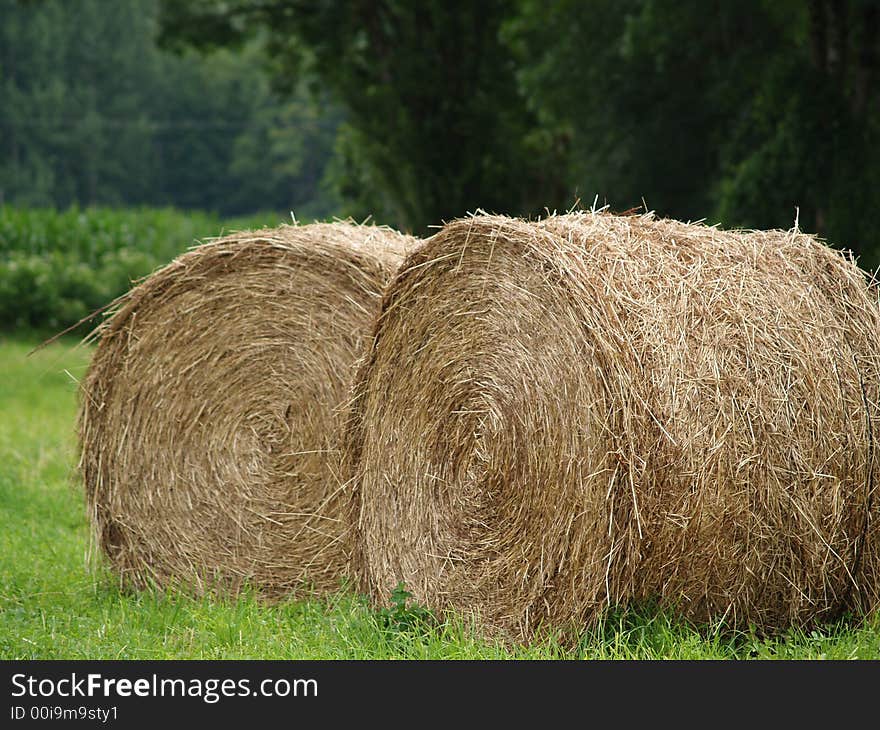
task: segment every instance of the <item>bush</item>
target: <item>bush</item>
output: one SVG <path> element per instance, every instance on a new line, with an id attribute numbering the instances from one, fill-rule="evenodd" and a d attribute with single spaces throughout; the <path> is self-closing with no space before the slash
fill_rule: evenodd
<path id="1" fill-rule="evenodd" d="M 132 282 L 147 275 L 202 239 L 235 230 L 279 223 L 282 216 L 266 214 L 224 222 L 209 213 L 186 213 L 170 209 L 140 209 L 132 210 L 71 208 L 65 211 L 46 209 L 21 209 L 0 206 L 0 329 L 33 328 L 48 330 L 59 330 L 72 326 L 128 290 Z"/>

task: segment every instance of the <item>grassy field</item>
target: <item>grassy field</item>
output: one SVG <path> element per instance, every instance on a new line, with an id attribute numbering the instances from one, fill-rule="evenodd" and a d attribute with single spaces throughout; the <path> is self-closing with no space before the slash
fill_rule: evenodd
<path id="1" fill-rule="evenodd" d="M 397 621 L 371 610 L 361 598 L 342 593 L 321 603 L 286 603 L 267 608 L 249 597 L 225 601 L 193 600 L 183 595 L 148 592 L 133 595 L 120 592 L 111 574 L 97 560 L 97 568 L 87 560 L 88 534 L 81 492 L 74 475 L 76 384 L 87 364 L 89 351 L 64 341 L 26 358 L 36 339 L 0 337 L 0 631 L 0 658 L 160 659 L 165 658 L 421 658 L 444 659 L 507 658 L 880 658 L 880 618 L 859 626 L 844 622 L 808 633 L 798 632 L 772 639 L 690 628 L 660 613 L 645 610 L 612 614 L 583 638 L 578 651 L 567 653 L 552 643 L 509 649 L 481 642 L 461 621 L 429 626 L 406 620 L 415 612 L 404 612 Z"/>

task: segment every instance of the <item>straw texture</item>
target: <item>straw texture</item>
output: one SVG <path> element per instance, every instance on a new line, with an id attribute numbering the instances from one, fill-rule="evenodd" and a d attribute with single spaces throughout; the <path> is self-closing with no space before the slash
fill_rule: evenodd
<path id="1" fill-rule="evenodd" d="M 324 591 L 339 588 L 347 558 L 340 539 L 345 529 L 339 507 L 339 427 L 355 364 L 366 344 L 383 288 L 413 239 L 383 228 L 342 223 L 327 223 L 238 233 L 194 248 L 140 283 L 116 303 L 111 314 L 92 336 L 99 342 L 84 383 L 79 422 L 82 473 L 95 540 L 126 583 L 133 585 L 180 583 L 199 593 L 214 589 L 235 591 L 246 582 L 269 598 L 297 589 Z"/>
<path id="2" fill-rule="evenodd" d="M 852 261 L 799 231 L 734 232 L 642 216 L 577 213 L 534 222 L 481 215 L 449 224 L 410 256 L 385 295 L 372 349 L 357 378 L 346 455 L 351 486 L 354 558 L 364 588 L 381 601 L 400 579 L 427 605 L 473 613 L 488 633 L 526 639 L 545 629 L 575 634 L 607 605 L 652 598 L 697 622 L 725 619 L 728 625 L 771 631 L 877 605 L 878 400 L 880 357 L 877 293 Z"/>

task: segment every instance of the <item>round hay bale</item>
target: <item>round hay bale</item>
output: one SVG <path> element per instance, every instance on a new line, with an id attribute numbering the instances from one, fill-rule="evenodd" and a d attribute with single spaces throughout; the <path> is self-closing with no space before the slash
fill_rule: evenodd
<path id="1" fill-rule="evenodd" d="M 346 561 L 340 537 L 344 530 L 338 494 L 340 407 L 348 400 L 354 362 L 364 350 L 384 287 L 413 239 L 384 228 L 343 223 L 326 223 L 237 233 L 196 247 L 141 282 L 115 304 L 112 313 L 93 334 L 99 341 L 83 386 L 79 423 L 82 474 L 95 538 L 127 585 L 182 583 L 198 593 L 210 590 L 236 591 L 246 582 L 265 597 L 277 597 L 299 587 L 324 591 L 338 589 Z"/>
<path id="2" fill-rule="evenodd" d="M 386 292 L 372 348 L 357 378 L 347 447 L 356 530 L 354 559 L 365 588 L 381 601 L 400 579 L 426 605 L 474 613 L 486 631 L 523 639 L 544 627 L 577 632 L 606 605 L 653 598 L 696 622 L 719 620 L 768 631 L 874 605 L 877 577 L 867 577 L 869 512 L 877 500 L 880 352 L 877 294 L 851 260 L 798 232 L 730 232 L 654 218 L 580 212 L 533 223 L 487 215 L 450 223 L 410 256 Z"/>

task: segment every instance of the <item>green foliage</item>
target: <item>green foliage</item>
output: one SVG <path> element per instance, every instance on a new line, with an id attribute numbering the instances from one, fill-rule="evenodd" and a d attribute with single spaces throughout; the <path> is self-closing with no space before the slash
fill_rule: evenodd
<path id="1" fill-rule="evenodd" d="M 719 166 L 718 147 L 742 100 L 748 97 L 775 40 L 775 29 L 754 2 L 745 4 L 728 0 L 712 3 L 711 22 L 707 22 L 705 2 L 665 0 L 596 0 L 588 5 L 571 0 L 559 0 L 549 5 L 527 0 L 519 17 L 510 21 L 505 29 L 518 51 L 521 79 L 550 124 L 570 129 L 572 137 L 571 176 L 589 205 L 595 196 L 619 209 L 643 205 L 685 219 L 704 218 L 713 206 L 712 183 Z"/>
<path id="2" fill-rule="evenodd" d="M 803 6 L 790 16 L 779 20 L 778 42 L 749 99 L 731 125 L 729 137 L 721 147 L 721 163 L 715 188 L 718 216 L 727 224 L 754 227 L 776 227 L 789 224 L 797 209 L 801 226 L 860 253 L 863 265 L 873 267 L 880 263 L 880 238 L 869 211 L 877 207 L 880 184 L 880 28 L 880 6 L 854 0 L 831 4 L 814 0 L 808 14 Z"/>
<path id="3" fill-rule="evenodd" d="M 259 210 L 295 210 L 298 216 L 326 216 L 339 206 L 324 178 L 340 120 L 339 110 L 325 99 L 319 104 L 297 83 L 283 99 L 272 91 L 263 68 L 262 41 L 257 37 L 244 48 L 201 55 L 191 51 L 176 55 L 156 47 L 158 0 L 129 0 L 125 2 L 48 0 L 26 3 L 3 0 L 0 11 L 0 202 L 25 206 L 112 205 L 144 205 L 213 210 L 227 216 Z"/>
<path id="4" fill-rule="evenodd" d="M 511 4 L 495 0 L 480 3 L 386 0 L 376 3 L 307 2 L 296 0 L 236 0 L 232 2 L 203 0 L 193 3 L 163 2 L 164 39 L 210 47 L 242 41 L 249 33 L 266 32 L 277 79 L 311 75 L 344 106 L 346 119 L 333 168 L 338 189 L 357 217 L 371 213 L 400 227 L 418 230 L 479 208 L 500 212 L 531 212 L 554 202 L 557 161 L 554 146 L 537 143 L 534 134 L 537 120 L 519 91 L 511 52 L 501 35 L 502 24 L 511 11 Z"/>
<path id="5" fill-rule="evenodd" d="M 436 617 L 425 607 L 410 600 L 414 595 L 406 590 L 405 584 L 401 581 L 390 594 L 391 602 L 390 607 L 384 607 L 379 609 L 376 614 L 377 622 L 381 630 L 391 634 L 409 635 L 427 632 L 438 623 Z"/>
<path id="6" fill-rule="evenodd" d="M 880 242 L 872 213 L 880 201 L 880 7 L 877 0 L 495 0 L 489 2 L 292 0 L 139 0 L 109 4 L 104 0 L 5 2 L 0 5 L 0 200 L 32 206 L 91 204 L 171 206 L 237 215 L 254 210 L 293 210 L 301 217 L 348 214 L 418 231 L 478 208 L 521 215 L 597 200 L 619 210 L 645 205 L 663 215 L 749 227 L 790 227 L 797 217 L 802 228 L 856 251 L 865 265 L 880 264 Z"/>
<path id="7" fill-rule="evenodd" d="M 132 282 L 148 274 L 203 238 L 219 235 L 225 227 L 216 216 L 207 214 L 185 214 L 169 209 L 116 210 L 71 208 L 65 211 L 46 209 L 21 209 L 0 206 L 0 329 L 31 328 L 58 330 L 70 326 L 107 304 L 130 288 Z M 226 230 L 280 223 L 278 216 L 265 215 L 225 222 Z"/>
<path id="8" fill-rule="evenodd" d="M 880 241 L 870 213 L 880 201 L 880 5 L 872 0 L 718 0 L 709 4 L 699 0 L 595 0 L 589 3 L 564 0 L 548 3 L 525 0 L 504 27 L 518 58 L 520 81 L 546 126 L 572 136 L 567 180 L 589 205 L 595 196 L 619 210 L 645 205 L 661 214 L 683 219 L 709 218 L 729 226 L 790 228 L 798 215 L 800 226 L 863 254 L 863 263 L 875 265 Z"/>

